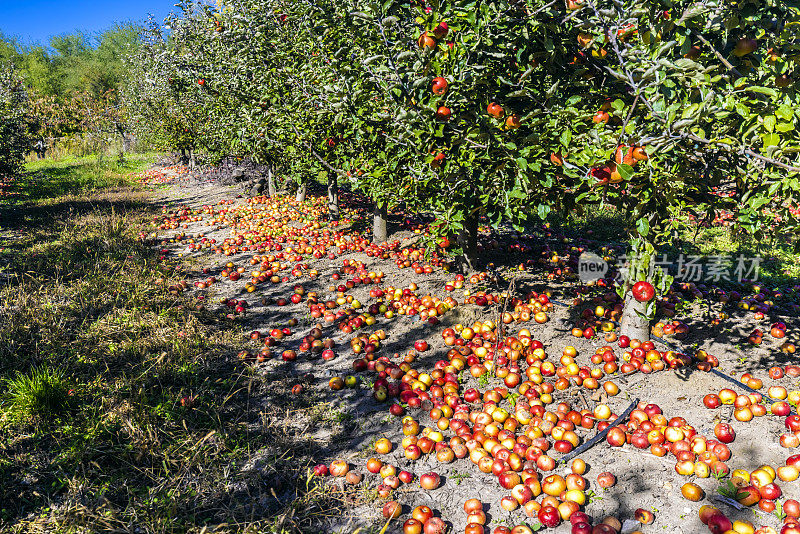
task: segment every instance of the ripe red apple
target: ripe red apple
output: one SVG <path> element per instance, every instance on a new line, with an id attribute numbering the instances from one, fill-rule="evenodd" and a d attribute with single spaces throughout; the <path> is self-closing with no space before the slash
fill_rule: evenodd
<path id="1" fill-rule="evenodd" d="M 398 517 L 402 514 L 402 505 L 396 501 L 389 501 L 383 506 L 382 513 L 385 519 L 394 518 L 396 519 Z"/>
<path id="2" fill-rule="evenodd" d="M 495 102 L 491 102 L 487 107 L 487 113 L 491 116 L 495 118 L 501 118 L 504 116 L 505 112 L 502 106 Z"/>
<path id="3" fill-rule="evenodd" d="M 791 413 L 791 406 L 788 402 L 784 401 L 777 401 L 771 405 L 770 410 L 772 414 L 779 416 L 789 416 Z"/>
<path id="4" fill-rule="evenodd" d="M 432 92 L 437 95 L 442 95 L 446 93 L 448 87 L 448 83 L 446 79 L 442 77 L 435 77 L 432 83 Z"/>
<path id="5" fill-rule="evenodd" d="M 327 465 L 325 464 L 318 464 L 313 468 L 314 475 L 321 477 L 325 476 L 329 474 L 329 470 Z"/>
<path id="6" fill-rule="evenodd" d="M 763 499 L 774 500 L 778 499 L 782 494 L 780 487 L 774 483 L 770 483 L 765 485 L 758 488 L 760 494 Z"/>
<path id="7" fill-rule="evenodd" d="M 714 432 L 717 439 L 721 442 L 727 444 L 733 442 L 735 438 L 736 434 L 732 426 L 726 423 L 718 423 L 715 427 Z"/>
<path id="8" fill-rule="evenodd" d="M 405 521 L 403 525 L 403 534 L 423 534 L 423 524 L 415 519 L 412 518 Z"/>
<path id="9" fill-rule="evenodd" d="M 800 415 L 793 414 L 789 416 L 785 419 L 785 425 L 787 429 L 793 432 L 797 432 L 800 431 Z"/>
<path id="10" fill-rule="evenodd" d="M 732 530 L 733 525 L 731 521 L 724 515 L 720 511 L 720 513 L 712 515 L 709 520 L 707 525 L 712 534 L 722 534 L 728 531 Z"/>
<path id="11" fill-rule="evenodd" d="M 634 518 L 642 524 L 652 524 L 655 519 L 653 512 L 639 508 L 634 512 Z"/>
<path id="12" fill-rule="evenodd" d="M 719 408 L 722 404 L 721 400 L 718 395 L 714 394 L 707 394 L 703 399 L 703 404 L 707 407 L 705 408 L 714 409 Z"/>
<path id="13" fill-rule="evenodd" d="M 539 510 L 537 517 L 540 523 L 546 527 L 550 528 L 554 528 L 560 524 L 561 518 L 556 507 L 548 505 L 543 507 Z"/>
<path id="14" fill-rule="evenodd" d="M 598 485 L 602 488 L 608 488 L 614 486 L 616 482 L 616 477 L 612 473 L 608 472 L 603 472 L 598 475 L 597 480 Z"/>
<path id="15" fill-rule="evenodd" d="M 415 507 L 412 513 L 412 517 L 422 523 L 424 523 L 429 519 L 433 517 L 433 512 L 430 507 L 423 505 Z"/>
<path id="16" fill-rule="evenodd" d="M 426 490 L 430 490 L 437 489 L 440 485 L 441 481 L 440 477 L 437 473 L 433 472 L 429 472 L 424 474 L 420 476 L 420 486 Z"/>
<path id="17" fill-rule="evenodd" d="M 787 499 L 783 504 L 783 510 L 785 514 L 789 517 L 798 518 L 800 517 L 800 504 L 797 500 L 791 499 Z"/>
<path id="18" fill-rule="evenodd" d="M 440 39 L 444 38 L 448 33 L 449 29 L 447 23 L 443 20 L 432 32 L 435 38 Z"/>
<path id="19" fill-rule="evenodd" d="M 441 518 L 433 517 L 424 523 L 424 534 L 444 534 L 447 530 L 447 526 Z"/>
<path id="20" fill-rule="evenodd" d="M 334 460 L 329 467 L 329 471 L 332 476 L 339 477 L 344 476 L 349 471 L 349 467 L 348 463 L 343 460 Z"/>
<path id="21" fill-rule="evenodd" d="M 570 516 L 569 522 L 573 525 L 580 523 L 584 523 L 591 524 L 591 519 L 586 513 L 582 512 L 576 512 Z"/>
<path id="22" fill-rule="evenodd" d="M 738 496 L 737 501 L 741 504 L 745 506 L 751 506 L 756 504 L 761 498 L 759 490 L 755 486 L 749 485 L 744 487 L 737 490 Z"/>
<path id="23" fill-rule="evenodd" d="M 640 281 L 633 285 L 632 294 L 635 299 L 640 302 L 647 302 L 653 299 L 655 295 L 655 289 L 653 285 L 649 282 L 645 281 Z"/>

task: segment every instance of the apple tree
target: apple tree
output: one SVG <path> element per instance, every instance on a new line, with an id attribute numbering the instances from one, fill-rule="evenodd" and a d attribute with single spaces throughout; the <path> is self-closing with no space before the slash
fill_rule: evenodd
<path id="1" fill-rule="evenodd" d="M 655 311 L 655 301 L 634 299 L 630 290 L 636 282 L 648 280 L 664 291 L 671 279 L 652 267 L 657 249 L 673 240 L 682 221 L 690 217 L 711 221 L 721 209 L 734 213 L 738 228 L 759 238 L 777 230 L 795 232 L 798 220 L 787 209 L 800 192 L 797 123 L 797 99 L 795 61 L 798 56 L 797 24 L 800 11 L 779 1 L 733 2 L 578 0 L 552 6 L 548 15 L 560 20 L 562 36 L 569 39 L 573 60 L 561 64 L 563 71 L 551 115 L 574 120 L 559 122 L 560 128 L 541 138 L 551 154 L 548 174 L 553 173 L 566 187 L 558 194 L 566 209 L 591 203 L 612 205 L 630 218 L 633 261 L 620 291 L 627 298 L 621 333 L 642 339 L 649 338 L 648 321 Z"/>
<path id="2" fill-rule="evenodd" d="M 386 236 L 378 230 L 387 205 L 402 202 L 412 208 L 433 213 L 441 220 L 440 233 L 459 232 L 470 265 L 475 265 L 478 219 L 485 215 L 494 226 L 507 221 L 520 225 L 549 213 L 548 190 L 557 186 L 553 178 L 541 174 L 540 150 L 534 148 L 538 134 L 534 114 L 548 111 L 544 102 L 525 98 L 527 88 L 531 93 L 543 92 L 548 81 L 542 74 L 534 75 L 542 50 L 531 38 L 539 31 L 537 22 L 520 2 L 435 2 L 429 7 L 401 1 L 377 2 L 361 1 L 349 3 L 315 4 L 318 25 L 323 27 L 322 37 L 335 48 L 330 65 L 346 89 L 333 95 L 333 105 L 345 112 L 349 139 L 356 140 L 349 165 L 359 186 L 365 189 L 376 204 L 376 240 Z"/>
<path id="3" fill-rule="evenodd" d="M 274 192 L 273 171 L 286 177 L 286 182 L 297 184 L 297 200 L 304 200 L 309 178 L 326 172 L 330 166 L 326 160 L 340 139 L 334 113 L 321 104 L 326 94 L 324 88 L 330 80 L 323 78 L 328 70 L 317 68 L 323 57 L 311 31 L 302 26 L 306 21 L 290 16 L 292 4 L 285 6 L 281 2 L 257 0 L 240 0 L 226 3 L 220 8 L 194 2 L 183 2 L 181 15 L 167 21 L 171 31 L 168 59 L 175 65 L 180 79 L 197 80 L 191 89 L 200 104 L 196 114 L 207 126 L 203 131 L 202 142 L 205 149 L 220 156 L 231 155 L 247 157 L 268 166 L 270 192 Z M 338 217 L 338 196 L 336 179 L 329 179 L 330 208 L 333 217 Z"/>
<path id="4" fill-rule="evenodd" d="M 126 60 L 129 73 L 122 90 L 122 101 L 128 126 L 141 141 L 159 150 L 175 150 L 180 152 L 183 165 L 194 161 L 195 150 L 201 146 L 202 133 L 207 126 L 203 115 L 199 113 L 200 103 L 194 88 L 200 80 L 188 78 L 182 75 L 171 53 L 175 41 L 167 37 L 160 26 L 152 24 L 142 32 L 142 43 Z"/>

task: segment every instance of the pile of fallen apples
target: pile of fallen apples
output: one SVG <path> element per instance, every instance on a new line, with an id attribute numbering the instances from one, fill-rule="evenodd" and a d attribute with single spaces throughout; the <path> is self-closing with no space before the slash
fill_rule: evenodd
<path id="1" fill-rule="evenodd" d="M 261 304 L 282 307 L 302 304 L 310 317 L 321 321 L 291 343 L 297 319 L 264 332 L 251 331 L 250 338 L 265 345 L 256 352 L 245 351 L 239 356 L 249 363 L 264 363 L 273 358 L 273 350 L 281 346 L 281 359 L 290 362 L 300 358 L 332 360 L 340 356 L 334 339 L 323 334 L 327 322 L 351 350 L 353 374 L 329 379 L 330 390 L 338 391 L 372 382 L 370 393 L 396 417 L 404 436 L 398 445 L 383 437 L 374 442 L 375 455 L 363 466 L 375 479 L 378 496 L 389 500 L 397 489 L 416 480 L 422 489 L 437 490 L 442 478 L 436 471 L 418 475 L 380 459 L 398 446 L 409 463 L 430 457 L 442 465 L 468 459 L 481 472 L 491 474 L 505 494 L 498 503 L 503 510 L 520 512 L 549 528 L 568 520 L 572 534 L 620 533 L 621 521 L 611 516 L 594 523 L 582 510 L 590 487 L 607 488 L 617 483 L 613 473 L 601 473 L 591 482 L 585 478 L 586 463 L 574 457 L 566 474 L 555 473 L 560 461 L 598 432 L 606 431 L 605 443 L 613 447 L 627 446 L 674 459 L 676 474 L 701 478 L 729 475 L 737 502 L 772 512 L 782 492 L 776 481 L 790 482 L 799 478 L 800 456 L 794 456 L 777 469 L 764 465 L 751 472 L 728 468 L 735 431 L 728 423 L 715 424 L 713 437 L 702 436 L 683 417 L 666 417 L 658 405 L 641 402 L 622 423 L 603 400 L 590 409 L 556 401 L 561 391 L 582 389 L 612 397 L 621 391 L 612 378 L 637 373 L 647 374 L 692 366 L 705 372 L 720 365 L 716 357 L 701 350 L 691 356 L 675 350 L 658 351 L 654 343 L 616 335 L 616 324 L 622 313 L 622 302 L 607 279 L 575 290 L 572 306 L 584 307 L 571 333 L 577 338 L 593 339 L 601 332 L 605 343 L 589 355 L 590 366 L 577 363 L 578 350 L 568 345 L 557 359 L 551 359 L 532 329 L 549 321 L 555 305 L 550 291 L 514 295 L 489 290 L 490 273 L 452 276 L 440 290 L 423 293 L 414 282 L 400 287 L 385 283 L 382 270 L 355 259 L 343 259 L 326 291 L 308 291 L 299 279 L 317 280 L 319 273 L 310 262 L 356 252 L 424 276 L 442 270 L 443 256 L 395 241 L 378 245 L 347 227 L 348 222 L 365 214 L 363 207 L 346 211 L 347 217 L 338 223 L 322 223 L 327 207 L 322 197 L 302 202 L 283 197 L 258 197 L 238 206 L 227 202 L 193 211 L 185 206 L 164 213 L 154 224 L 159 230 L 178 230 L 196 222 L 230 230 L 230 237 L 221 240 L 178 232 L 164 243 L 185 246 L 192 253 L 214 253 L 232 258 L 217 275 L 206 270 L 194 286 L 202 292 L 222 283 L 237 284 L 246 295 L 268 285 L 286 289 L 286 295 L 274 300 L 264 297 Z M 775 304 L 797 296 L 797 291 L 780 292 L 753 285 L 750 296 L 694 284 L 677 284 L 656 302 L 663 320 L 653 326 L 653 335 L 684 339 L 690 328 L 674 318 L 676 307 L 684 300 L 705 298 L 763 319 Z M 409 317 L 432 326 L 457 305 L 492 311 L 496 318 L 442 328 L 441 335 L 448 352 L 430 368 L 419 367 L 419 354 L 429 351 L 429 342 L 419 339 L 403 354 L 383 354 L 388 334 L 377 322 Z M 779 438 L 783 447 L 800 447 L 800 417 L 790 411 L 800 400 L 800 393 L 775 385 L 768 389 L 770 408 L 760 393 L 740 394 L 727 388 L 702 400 L 709 409 L 733 404 L 735 420 L 744 422 L 770 413 L 784 417 L 788 432 Z M 565 237 L 546 230 L 539 263 L 549 269 L 548 279 L 573 279 L 578 257 L 586 247 L 564 247 Z M 773 530 L 731 521 L 717 508 L 703 506 L 699 516 L 713 534 L 767 534 Z M 448 525 L 427 506 L 416 506 L 403 524 L 403 533 L 444 533 Z M 342 459 L 313 467 L 314 475 L 340 477 L 352 485 L 364 483 L 365 476 Z M 509 243 L 484 234 L 482 248 L 526 254 L 539 250 L 529 237 L 514 233 Z M 483 502 L 470 498 L 464 505 L 467 534 L 489 533 Z M 783 534 L 797 534 L 800 506 L 794 500 L 785 500 Z M 247 314 L 250 306 L 243 298 L 224 299 L 232 318 Z M 403 505 L 391 499 L 381 509 L 386 520 L 403 517 Z M 689 481 L 680 488 L 685 498 L 698 502 L 705 495 L 698 485 Z M 656 299 L 654 287 L 643 281 L 634 289 L 637 301 Z M 770 379 L 800 376 L 800 366 L 770 369 Z M 408 216 L 404 224 L 418 233 L 428 233 L 427 222 Z M 495 527 L 492 534 L 526 534 L 531 526 Z M 774 322 L 768 331 L 778 341 L 786 337 L 786 324 Z M 639 508 L 634 515 L 642 526 L 654 522 L 654 513 Z M 763 381 L 747 374 L 741 379 L 749 388 L 762 389 Z M 361 302 L 352 291 L 364 286 L 369 288 L 369 301 Z M 175 293 L 188 289 L 186 281 L 169 287 Z M 781 351 L 793 354 L 795 345 L 784 341 Z M 763 340 L 761 331 L 748 337 L 754 345 Z M 617 251 L 607 248 L 601 251 L 610 262 Z M 500 380 L 503 384 L 487 388 L 489 378 Z M 526 258 L 519 267 L 526 270 L 533 262 Z M 371 373 L 371 380 L 359 380 L 360 373 Z M 244 253 L 251 255 L 248 260 L 233 259 Z"/>

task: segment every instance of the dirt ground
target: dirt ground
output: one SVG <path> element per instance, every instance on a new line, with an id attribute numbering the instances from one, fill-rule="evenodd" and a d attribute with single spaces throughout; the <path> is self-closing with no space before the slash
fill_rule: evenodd
<path id="1" fill-rule="evenodd" d="M 327 414 L 315 420 L 297 421 L 319 447 L 300 461 L 313 465 L 343 458 L 364 475 L 363 488 L 376 488 L 381 478 L 365 471 L 365 459 L 376 455 L 371 446 L 378 437 L 389 437 L 395 449 L 380 459 L 417 475 L 434 470 L 443 476 L 441 488 L 424 492 L 416 481 L 398 488 L 393 497 L 404 505 L 404 516 L 390 524 L 387 532 L 398 532 L 414 506 L 428 505 L 452 526 L 452 532 L 463 532 L 467 518 L 462 508 L 464 501 L 477 496 L 484 504 L 490 527 L 538 522 L 525 516 L 521 509 L 509 513 L 499 506 L 500 498 L 510 493 L 499 486 L 494 475 L 481 473 L 468 457 L 443 466 L 430 454 L 413 463 L 405 459 L 400 443 L 403 436 L 399 419 L 387 413 L 388 404 L 376 402 L 367 386 L 333 392 L 327 387 L 330 377 L 353 374 L 350 338 L 330 323 L 323 323 L 325 337 L 335 339 L 338 357 L 328 362 L 300 354 L 296 362 L 286 363 L 278 357 L 259 365 L 259 373 L 292 378 L 308 385 L 305 402 L 317 403 Z M 584 509 L 595 521 L 612 514 L 622 520 L 631 519 L 636 508 L 654 511 L 655 523 L 643 526 L 628 520 L 623 531 L 689 533 L 706 532 L 696 513 L 702 504 L 716 504 L 731 518 L 779 528 L 779 517 L 749 508 L 738 510 L 717 500 L 717 479 L 678 476 L 673 456 L 661 458 L 629 446 L 614 448 L 603 442 L 581 455 L 589 467 L 586 477 L 594 494 Z M 299 323 L 280 348 L 295 347 L 317 321 L 310 319 L 305 302 L 281 307 L 261 304 L 262 297 L 289 297 L 294 283 L 302 283 L 306 291 L 319 291 L 321 299 L 330 295 L 331 276 L 347 259 L 365 262 L 368 269 L 386 273 L 381 287 L 418 285 L 417 295 L 445 296 L 443 286 L 454 277 L 438 268 L 431 274 L 416 275 L 411 269 L 398 269 L 393 260 L 377 260 L 362 253 L 349 253 L 321 259 L 305 258 L 320 274 L 313 282 L 306 276 L 283 284 L 259 284 L 255 293 L 242 293 L 248 275 L 236 282 L 225 279 L 205 290 L 195 290 L 191 284 L 210 275 L 200 272 L 204 267 L 217 277 L 227 262 L 248 266 L 252 252 L 230 256 L 190 251 L 183 243 L 166 244 L 173 254 L 182 254 L 191 290 L 205 296 L 209 306 L 226 314 L 221 298 L 243 298 L 251 305 L 243 322 L 246 330 L 268 330 L 297 317 Z M 715 422 L 730 421 L 737 433 L 728 467 L 752 470 L 764 463 L 779 467 L 793 451 L 779 446 L 778 437 L 784 431 L 783 418 L 768 415 L 744 424 L 732 419 L 732 406 L 709 411 L 702 404 L 703 396 L 731 385 L 709 373 L 684 369 L 614 378 L 622 392 L 607 403 L 619 414 L 635 399 L 659 405 L 667 417 L 682 416 L 702 434 L 712 439 Z M 734 310 L 722 327 L 713 327 L 696 306 L 691 313 L 678 315 L 692 327 L 690 336 L 679 343 L 688 350 L 699 347 L 720 358 L 720 371 L 738 378 L 746 370 L 764 381 L 765 388 L 780 384 L 789 390 L 800 389 L 800 379 L 769 380 L 767 368 L 789 362 L 777 349 L 779 342 L 767 336 L 759 347 L 741 346 L 742 335 L 757 327 L 768 330 L 771 320 L 786 320 L 791 339 L 797 318 L 775 315 L 757 321 L 751 313 Z M 445 315 L 441 324 L 433 326 L 413 315 L 386 319 L 379 315 L 376 324 L 364 331 L 386 330 L 387 339 L 379 354 L 406 353 L 417 339 L 427 340 L 431 347 L 413 366 L 419 370 L 432 369 L 435 361 L 446 358 L 447 348 L 441 334 L 447 323 L 496 319 L 496 309 L 463 304 Z M 577 314 L 573 307 L 556 306 L 545 324 L 529 322 L 511 327 L 512 334 L 525 326 L 542 342 L 550 360 L 556 362 L 568 344 L 578 349 L 577 363 L 590 365 L 589 356 L 606 343 L 599 337 L 588 340 L 569 335 Z M 194 209 L 231 199 L 239 206 L 245 202 L 236 188 L 185 176 L 154 192 L 155 200 L 170 209 L 185 205 Z M 372 501 L 371 494 L 348 489 L 353 501 L 338 517 L 319 518 L 318 532 L 353 532 L 357 527 L 378 528 L 383 525 L 379 502 Z M 521 272 L 508 268 L 531 258 L 507 256 L 501 270 L 508 281 L 513 280 L 517 291 L 552 289 L 560 302 L 572 302 L 575 283 L 549 280 L 544 267 L 536 265 Z M 159 233 L 159 239 L 168 239 L 180 231 L 190 236 L 201 232 L 219 242 L 232 235 L 229 227 L 209 227 L 204 219 L 177 230 Z M 594 407 L 591 397 L 574 394 L 571 389 L 553 394 L 556 402 L 566 400 L 577 409 Z M 681 485 L 692 479 L 707 492 L 702 502 L 690 502 L 681 497 Z M 605 490 L 598 488 L 595 477 L 605 470 L 617 475 L 617 485 Z M 347 292 L 367 306 L 376 300 L 369 297 L 369 286 L 359 285 Z M 461 390 L 476 386 L 482 391 L 502 382 L 495 377 L 482 387 L 465 372 Z M 798 482 L 779 483 L 786 497 L 800 499 Z M 419 236 L 407 230 L 392 234 L 406 246 Z M 423 411 L 408 411 L 422 426 L 434 424 Z M 249 468 L 257 469 L 264 451 L 254 451 Z M 327 478 L 333 492 L 344 489 L 340 479 Z M 597 431 L 577 430 L 584 442 Z M 554 532 L 570 532 L 569 523 L 562 523 Z M 554 471 L 566 475 L 568 468 L 563 466 Z M 455 291 L 459 304 L 465 298 Z M 586 243 L 591 249 L 602 243 Z"/>

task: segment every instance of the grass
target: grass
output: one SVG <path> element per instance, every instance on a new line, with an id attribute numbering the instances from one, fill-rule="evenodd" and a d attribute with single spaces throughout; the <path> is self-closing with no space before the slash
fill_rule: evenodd
<path id="1" fill-rule="evenodd" d="M 62 369 L 43 367 L 33 367 L 29 373 L 17 372 L 13 378 L 6 379 L 5 383 L 7 402 L 4 411 L 9 420 L 17 424 L 27 421 L 44 421 L 47 417 L 60 415 L 68 409 L 72 392 Z"/>
<path id="2" fill-rule="evenodd" d="M 203 309 L 200 302 L 165 290 L 181 278 L 175 264 L 159 260 L 157 249 L 142 239 L 159 207 L 148 203 L 147 194 L 128 181 L 126 174 L 146 168 L 149 158 L 130 159 L 127 163 L 98 165 L 89 157 L 54 162 L 41 161 L 28 165 L 28 173 L 17 182 L 25 194 L 0 205 L 0 384 L 0 532 L 70 532 L 130 530 L 133 524 L 140 532 L 239 531 L 288 533 L 314 531 L 314 522 L 341 509 L 344 497 L 321 487 L 306 476 L 306 467 L 325 453 L 301 429 L 298 421 L 339 417 L 310 396 L 298 398 L 290 394 L 290 378 L 266 377 L 238 361 L 235 354 L 249 342 L 239 327 Z"/>
<path id="3" fill-rule="evenodd" d="M 154 159 L 154 154 L 129 154 L 123 163 L 113 159 L 106 159 L 100 162 L 93 156 L 75 157 L 71 156 L 55 161 L 46 159 L 29 162 L 26 166 L 26 172 L 17 183 L 17 188 L 25 193 L 23 199 L 37 201 L 52 200 L 70 194 L 83 194 L 112 187 L 124 186 L 128 184 L 127 175 L 147 169 Z"/>

